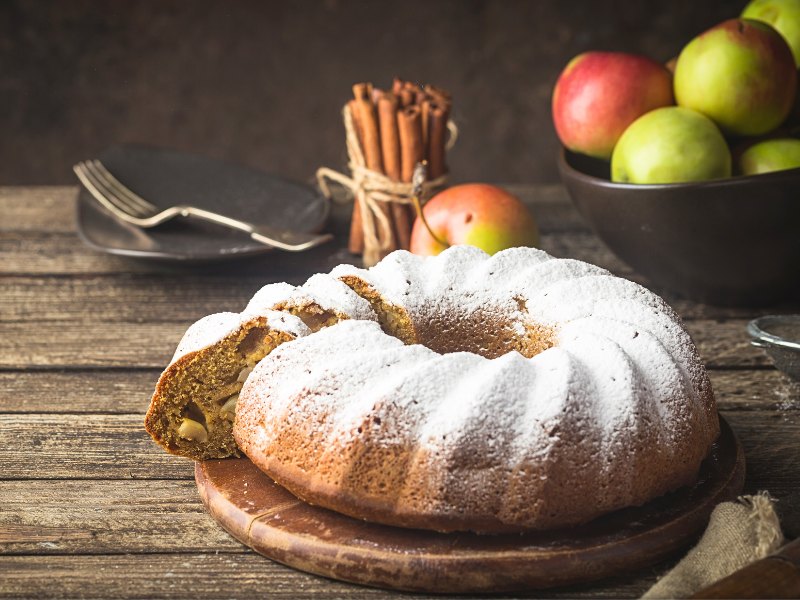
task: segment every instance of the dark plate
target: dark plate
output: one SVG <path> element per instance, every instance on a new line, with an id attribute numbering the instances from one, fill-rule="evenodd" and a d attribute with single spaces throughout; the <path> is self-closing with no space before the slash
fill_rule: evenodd
<path id="1" fill-rule="evenodd" d="M 108 148 L 97 157 L 123 184 L 158 207 L 188 204 L 253 223 L 306 232 L 317 232 L 324 226 L 329 213 L 329 203 L 312 187 L 296 183 L 247 167 L 181 152 L 139 145 L 124 145 Z M 82 187 L 77 204 L 77 230 L 82 240 L 93 249 L 113 254 L 145 259 L 186 262 L 204 262 L 236 259 L 272 251 L 269 247 L 251 240 L 247 234 L 198 220 L 180 218 L 151 229 L 141 229 L 118 220 L 95 201 Z"/>
<path id="2" fill-rule="evenodd" d="M 559 160 L 560 173 L 574 203 L 599 236 L 614 253 L 654 283 L 695 300 L 723 305 L 763 305 L 800 297 L 800 168 L 772 173 L 685 184 L 639 185 L 616 183 L 609 181 L 609 163 L 564 151 Z"/>

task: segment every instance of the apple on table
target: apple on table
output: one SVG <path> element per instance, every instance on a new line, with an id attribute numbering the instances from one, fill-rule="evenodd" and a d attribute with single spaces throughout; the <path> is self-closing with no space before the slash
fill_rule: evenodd
<path id="1" fill-rule="evenodd" d="M 437 255 L 451 245 L 467 244 L 475 246 L 491 254 L 507 248 L 522 246 L 537 246 L 539 242 L 537 223 L 528 209 L 517 197 L 498 187 L 480 183 L 471 183 L 451 187 L 437 194 L 423 207 L 423 214 L 431 231 L 420 218 L 416 219 L 411 233 L 410 252 L 422 255 Z"/>

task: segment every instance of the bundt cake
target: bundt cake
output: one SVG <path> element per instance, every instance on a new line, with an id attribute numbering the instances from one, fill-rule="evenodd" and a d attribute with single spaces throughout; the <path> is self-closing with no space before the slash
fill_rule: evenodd
<path id="1" fill-rule="evenodd" d="M 676 314 L 655 293 L 584 262 L 554 258 L 534 248 L 515 248 L 490 256 L 470 246 L 456 246 L 427 259 L 398 250 L 368 270 L 342 264 L 327 275 L 316 275 L 300 288 L 277 283 L 261 289 L 242 314 L 215 315 L 192 326 L 158 383 L 147 418 L 147 430 L 170 451 L 197 459 L 233 455 L 238 448 L 273 479 L 304 500 L 362 519 L 399 526 L 492 533 L 571 526 L 622 507 L 638 505 L 693 481 L 719 432 L 713 393 L 698 353 Z"/>
<path id="2" fill-rule="evenodd" d="M 372 304 L 379 323 L 348 320 L 280 346 L 256 366 L 241 391 L 233 432 L 240 449 L 270 477 L 302 499 L 358 518 L 397 526 L 492 533 L 573 526 L 613 510 L 642 503 L 694 481 L 720 430 L 711 387 L 695 348 L 674 312 L 658 297 L 642 287 L 582 262 L 554 258 L 536 249 L 518 248 L 489 256 L 473 247 L 455 246 L 436 257 L 422 258 L 399 250 L 368 270 L 342 265 L 331 272 Z"/>
<path id="3" fill-rule="evenodd" d="M 181 340 L 173 358 L 159 379 L 145 419 L 145 430 L 169 452 L 197 460 L 239 455 L 231 431 L 238 394 L 248 374 L 259 361 L 281 343 L 301 337 L 344 319 L 374 320 L 375 316 L 368 303 L 340 281 L 326 274 L 312 276 L 301 288 L 282 283 L 267 285 L 257 292 L 242 313 L 221 313 L 208 316 L 192 325 Z"/>

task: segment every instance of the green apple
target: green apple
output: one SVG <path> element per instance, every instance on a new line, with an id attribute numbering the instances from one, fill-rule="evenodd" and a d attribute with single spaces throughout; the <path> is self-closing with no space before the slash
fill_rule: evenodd
<path id="1" fill-rule="evenodd" d="M 796 65 L 800 68 L 800 0 L 752 0 L 743 11 L 740 17 L 764 22 L 769 24 L 783 36 L 791 48 Z"/>
<path id="2" fill-rule="evenodd" d="M 744 175 L 751 175 L 796 168 L 800 167 L 800 140 L 791 138 L 781 138 L 779 139 L 771 139 L 759 142 L 746 149 L 741 155 L 738 161 L 739 172 Z"/>
<path id="3" fill-rule="evenodd" d="M 656 184 L 698 181 L 727 177 L 731 176 L 731 155 L 723 135 L 711 120 L 699 113 L 683 107 L 664 107 L 652 111 L 637 119 L 622 135 L 613 152 L 611 164 L 612 181 L 641 184 Z"/>
<path id="4" fill-rule="evenodd" d="M 539 240 L 537 224 L 527 207 L 517 198 L 503 189 L 485 184 L 465 184 L 448 188 L 435 196 L 424 206 L 423 213 L 434 237 L 419 217 L 412 228 L 410 247 L 412 253 L 424 255 L 437 255 L 451 245 L 466 244 L 473 245 L 491 254 L 510 247 L 538 245 Z"/>
<path id="5" fill-rule="evenodd" d="M 679 55 L 674 74 L 675 97 L 678 105 L 698 111 L 713 119 L 725 133 L 740 135 L 761 135 L 775 129 L 785 120 L 791 109 L 797 86 L 796 67 L 789 44 L 770 25 L 757 21 L 741 19 L 730 19 L 710 29 L 687 44 Z"/>

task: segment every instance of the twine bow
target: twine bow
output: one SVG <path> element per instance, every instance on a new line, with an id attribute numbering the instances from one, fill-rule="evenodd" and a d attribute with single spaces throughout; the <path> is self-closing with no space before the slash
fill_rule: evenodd
<path id="1" fill-rule="evenodd" d="M 328 182 L 335 182 L 350 192 L 361 214 L 364 234 L 364 264 L 374 264 L 391 250 L 392 225 L 380 207 L 379 203 L 413 204 L 413 197 L 415 190 L 415 182 L 397 182 L 383 174 L 367 168 L 363 152 L 358 139 L 350 110 L 347 105 L 343 109 L 343 118 L 346 134 L 346 142 L 349 161 L 350 176 L 326 167 L 318 168 L 316 175 L 319 187 L 327 199 L 335 201 Z M 439 189 L 445 186 L 449 176 L 445 174 L 439 177 L 416 184 L 420 199 L 428 199 Z M 449 120 L 448 125 L 449 138 L 445 149 L 450 149 L 454 144 L 458 136 L 458 130 L 454 123 Z"/>

